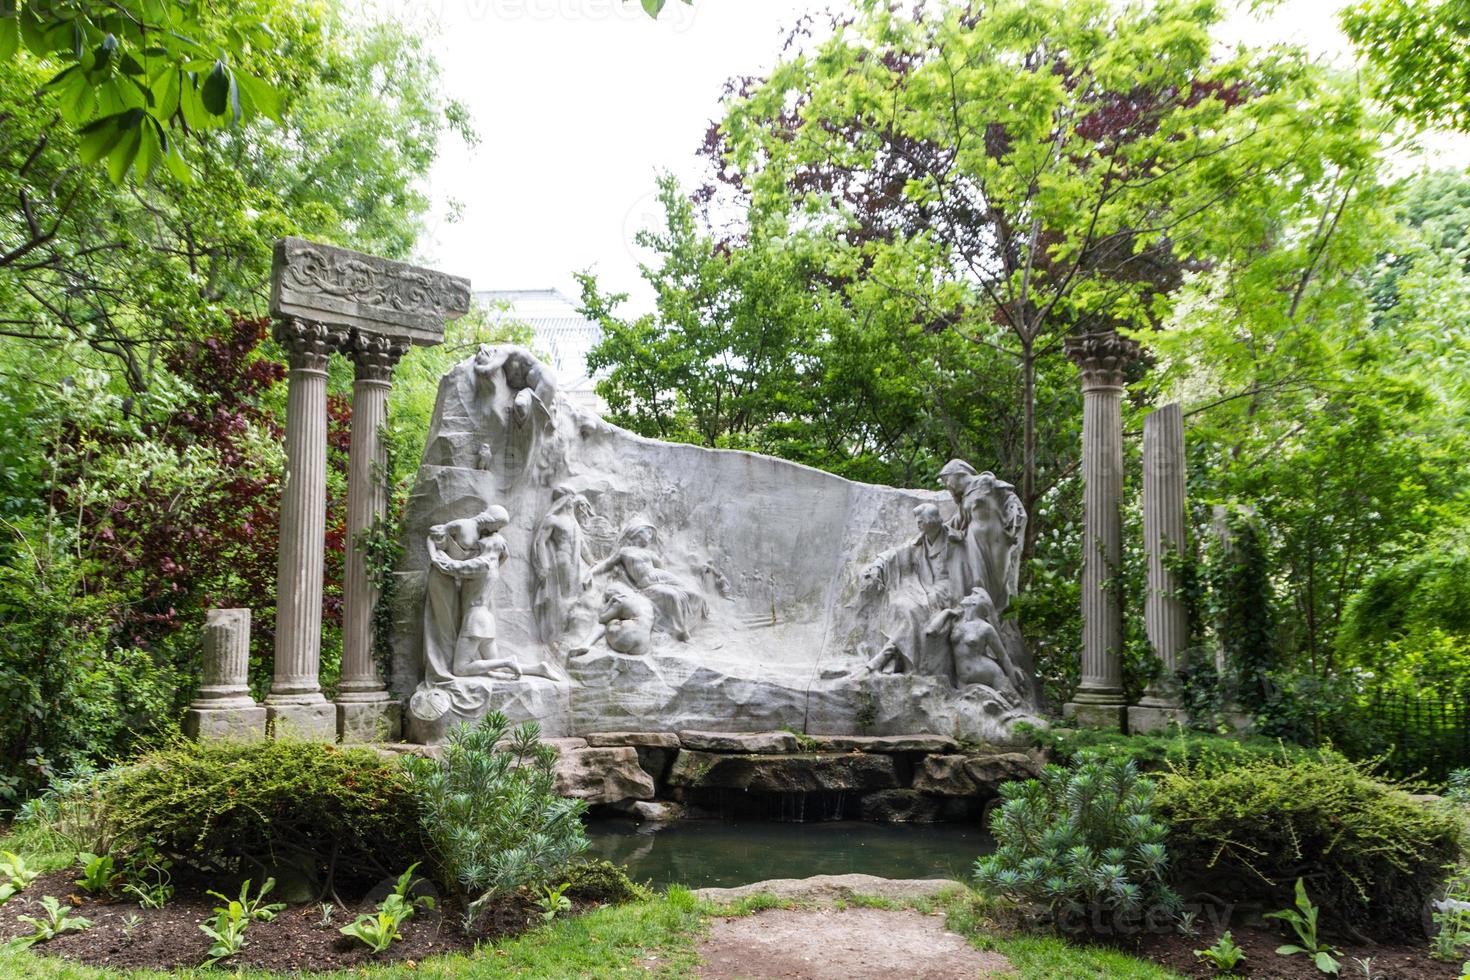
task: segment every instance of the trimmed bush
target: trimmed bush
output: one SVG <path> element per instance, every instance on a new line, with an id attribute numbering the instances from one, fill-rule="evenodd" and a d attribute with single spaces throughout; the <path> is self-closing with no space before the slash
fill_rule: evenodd
<path id="1" fill-rule="evenodd" d="M 1089 759 L 1132 761 L 1144 772 L 1153 772 L 1188 764 L 1209 769 L 1226 768 L 1242 762 L 1261 759 L 1290 761 L 1315 758 L 1316 751 L 1264 737 L 1230 737 L 1194 731 L 1184 731 L 1171 734 L 1148 734 L 1130 735 L 1098 729 L 1048 729 L 1028 728 L 1026 734 L 1036 746 L 1046 748 L 1056 763 L 1065 764 Z"/>
<path id="2" fill-rule="evenodd" d="M 1001 785 L 1002 804 L 992 817 L 992 831 L 999 845 L 996 851 L 976 863 L 976 879 L 982 891 L 1035 907 L 1068 924 L 1077 925 L 1077 916 L 1087 916 L 1086 924 L 1103 924 L 1104 917 L 1129 918 L 1155 911 L 1173 911 L 1179 900 L 1165 882 L 1167 826 L 1155 816 L 1153 786 L 1132 761 L 1089 761 L 1070 769 L 1049 764 L 1039 778 Z"/>
<path id="3" fill-rule="evenodd" d="M 257 876 L 283 866 L 369 884 L 424 858 L 416 800 L 400 765 L 367 749 L 342 749 L 326 744 L 275 740 L 251 742 L 181 742 L 119 769 L 105 792 L 125 847 L 151 842 L 166 856 L 202 871 Z"/>
<path id="4" fill-rule="evenodd" d="M 1188 762 L 1158 776 L 1158 809 L 1170 826 L 1170 846 L 1175 878 L 1193 892 L 1203 892 L 1227 901 L 1277 909 L 1291 904 L 1295 879 L 1304 878 L 1327 923 L 1384 939 L 1423 936 L 1427 904 L 1445 878 L 1444 867 L 1460 854 L 1462 828 L 1458 817 L 1447 807 L 1425 806 L 1399 788 L 1371 777 L 1366 766 L 1325 750 L 1318 759 L 1244 759 L 1224 768 Z"/>
<path id="5" fill-rule="evenodd" d="M 569 866 L 560 876 L 569 885 L 565 893 L 569 897 L 583 901 L 607 904 L 620 904 L 648 900 L 653 896 L 650 889 L 631 880 L 623 867 L 605 860 L 579 862 Z"/>

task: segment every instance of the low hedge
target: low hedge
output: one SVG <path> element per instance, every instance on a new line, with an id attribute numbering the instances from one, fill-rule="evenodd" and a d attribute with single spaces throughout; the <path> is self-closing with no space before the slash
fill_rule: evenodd
<path id="1" fill-rule="evenodd" d="M 1452 808 L 1416 802 L 1405 790 L 1372 777 L 1366 766 L 1325 750 L 1316 758 L 1243 758 L 1226 767 L 1190 760 L 1156 774 L 1159 810 L 1169 824 L 1168 847 L 1175 877 L 1186 896 L 1202 893 L 1228 902 L 1277 909 L 1291 906 L 1294 881 L 1303 877 L 1311 900 L 1321 907 L 1324 923 L 1382 939 L 1423 936 L 1428 905 L 1445 878 L 1444 867 L 1461 855 L 1464 827 Z"/>
<path id="2" fill-rule="evenodd" d="M 419 829 L 418 806 L 400 764 L 366 749 L 342 749 L 332 745 L 288 740 L 252 741 L 182 741 L 119 769 L 107 789 L 107 801 L 126 848 L 149 842 L 176 861 L 205 872 L 253 875 L 284 867 L 369 885 L 426 857 Z"/>
<path id="3" fill-rule="evenodd" d="M 1033 744 L 1046 750 L 1054 761 L 1063 765 L 1086 759 L 1132 761 L 1144 772 L 1154 772 L 1185 764 L 1194 764 L 1217 768 L 1228 767 L 1246 761 L 1266 759 L 1290 761 L 1317 758 L 1317 751 L 1260 736 L 1226 736 L 1194 731 L 1180 731 L 1170 734 L 1126 734 L 1098 729 L 1043 729 L 1026 726 L 1025 733 Z"/>

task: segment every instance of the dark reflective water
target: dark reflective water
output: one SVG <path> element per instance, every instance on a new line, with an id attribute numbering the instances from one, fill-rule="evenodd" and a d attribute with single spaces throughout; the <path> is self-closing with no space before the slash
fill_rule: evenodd
<path id="1" fill-rule="evenodd" d="M 821 874 L 865 873 L 889 878 L 968 877 L 976 857 L 993 850 L 993 840 L 977 826 L 965 824 L 897 825 L 846 821 L 815 823 L 741 823 L 712 820 L 687 821 L 659 828 L 617 820 L 599 820 L 587 824 L 593 855 L 626 865 L 633 880 L 652 880 L 657 887 L 678 883 L 693 887 L 727 887 L 775 878 L 801 878 Z"/>

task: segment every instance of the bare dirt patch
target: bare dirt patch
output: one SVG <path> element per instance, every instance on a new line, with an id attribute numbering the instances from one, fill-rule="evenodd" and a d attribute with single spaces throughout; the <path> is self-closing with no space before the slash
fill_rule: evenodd
<path id="1" fill-rule="evenodd" d="M 893 911 L 863 908 L 767 910 L 744 916 L 713 919 L 708 936 L 698 949 L 703 965 L 698 976 L 707 980 L 778 978 L 782 980 L 887 980 L 896 976 L 920 980 L 965 980 L 1012 975 L 1009 963 L 1002 955 L 973 949 L 962 936 L 945 929 L 943 915 L 925 915 L 913 910 Z"/>

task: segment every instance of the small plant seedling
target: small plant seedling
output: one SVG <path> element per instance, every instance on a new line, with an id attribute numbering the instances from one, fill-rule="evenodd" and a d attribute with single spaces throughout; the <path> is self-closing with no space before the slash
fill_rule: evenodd
<path id="1" fill-rule="evenodd" d="M 563 893 L 570 887 L 570 883 L 564 882 L 554 889 L 549 886 L 543 886 L 544 897 L 537 899 L 536 904 L 542 910 L 541 915 L 544 922 L 550 922 L 560 913 L 570 910 L 572 906 L 571 901 Z"/>
<path id="2" fill-rule="evenodd" d="M 34 930 L 30 935 L 22 936 L 12 940 L 11 944 L 18 948 L 27 948 L 37 943 L 51 940 L 67 931 L 83 931 L 92 927 L 93 923 L 88 919 L 81 917 L 72 917 L 68 909 L 64 908 L 56 898 L 48 895 L 40 899 L 42 913 L 40 917 L 24 916 L 17 916 L 17 920 L 31 925 Z"/>
<path id="3" fill-rule="evenodd" d="M 257 921 L 268 922 L 274 919 L 275 915 L 287 906 L 283 903 L 264 904 L 264 898 L 275 886 L 275 878 L 267 878 L 254 898 L 250 897 L 251 880 L 247 879 L 242 885 L 238 899 L 233 900 L 215 890 L 207 893 L 227 903 L 227 907 L 239 904 L 243 917 L 248 921 Z M 222 911 L 217 907 L 216 912 Z"/>
<path id="4" fill-rule="evenodd" d="M 1199 934 L 1198 921 L 1198 914 L 1192 911 L 1182 911 L 1177 915 L 1176 929 L 1181 936 L 1194 936 Z"/>
<path id="5" fill-rule="evenodd" d="M 1219 938 L 1215 944 L 1204 949 L 1193 951 L 1196 957 L 1207 962 L 1222 974 L 1229 975 L 1246 958 L 1246 954 L 1234 941 L 1230 931 L 1226 931 Z"/>
<path id="6" fill-rule="evenodd" d="M 335 904 L 328 902 L 324 902 L 319 904 L 320 919 L 318 925 L 319 928 L 326 928 L 331 926 L 334 917 L 335 909 Z"/>
<path id="7" fill-rule="evenodd" d="M 384 902 L 374 914 L 362 914 L 352 923 L 339 929 L 341 934 L 357 939 L 367 945 L 374 956 L 386 950 L 394 940 L 403 938 L 398 927 L 403 920 L 400 915 L 403 906 L 399 903 Z"/>
<path id="8" fill-rule="evenodd" d="M 133 934 L 142 921 L 142 917 L 135 912 L 126 916 L 122 920 L 122 928 L 123 938 L 125 942 L 131 942 Z"/>
<path id="9" fill-rule="evenodd" d="M 1322 973 L 1335 975 L 1339 973 L 1340 963 L 1335 957 L 1340 954 L 1338 950 L 1320 942 L 1318 935 L 1318 921 L 1319 911 L 1308 899 L 1303 880 L 1299 878 L 1295 886 L 1295 908 L 1266 914 L 1265 918 L 1281 919 L 1291 925 L 1299 940 L 1299 944 L 1285 944 L 1275 951 L 1280 955 L 1287 956 L 1304 953 L 1312 957 L 1317 968 Z"/>
<path id="10" fill-rule="evenodd" d="M 29 868 L 21 856 L 11 851 L 0 851 L 0 906 L 29 885 L 37 876 L 39 872 Z"/>
<path id="11" fill-rule="evenodd" d="M 78 854 L 77 863 L 82 872 L 82 877 L 77 883 L 82 889 L 95 896 L 103 896 L 112 895 L 123 877 L 123 873 L 116 866 L 114 858 L 109 854 L 98 855 L 87 853 Z"/>
<path id="12" fill-rule="evenodd" d="M 161 909 L 173 898 L 174 890 L 169 872 L 173 862 L 160 856 L 152 846 L 148 845 L 128 859 L 124 875 L 131 881 L 121 890 L 135 897 L 142 908 Z"/>
<path id="13" fill-rule="evenodd" d="M 214 916 L 197 926 L 211 941 L 204 965 L 211 966 L 240 952 L 246 944 L 245 933 L 251 920 L 245 913 L 243 906 L 238 901 L 230 901 L 226 907 L 217 907 Z"/>
<path id="14" fill-rule="evenodd" d="M 1364 980 L 1386 980 L 1383 974 L 1377 974 L 1373 971 L 1374 957 L 1354 957 L 1355 962 L 1363 972 Z"/>

